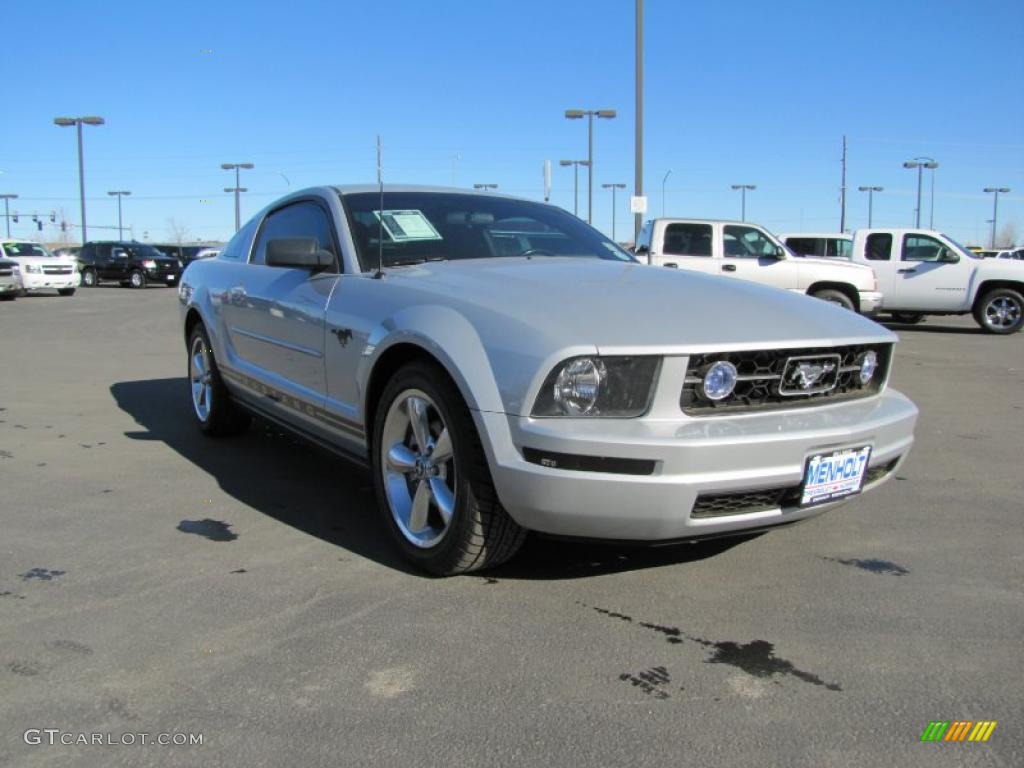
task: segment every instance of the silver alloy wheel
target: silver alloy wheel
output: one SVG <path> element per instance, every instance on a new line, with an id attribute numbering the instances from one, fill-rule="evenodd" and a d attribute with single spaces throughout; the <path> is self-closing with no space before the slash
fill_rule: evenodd
<path id="1" fill-rule="evenodd" d="M 97 281 L 95 273 L 91 270 L 87 270 L 83 275 L 83 284 L 88 287 L 92 287 L 95 286 Z"/>
<path id="2" fill-rule="evenodd" d="M 200 421 L 204 423 L 209 419 L 210 411 L 212 380 L 212 373 L 209 352 L 201 335 L 197 335 L 193 341 L 189 359 L 189 372 L 193 406 L 196 414 Z"/>
<path id="3" fill-rule="evenodd" d="M 1008 296 L 1000 296 L 995 298 L 986 305 L 984 312 L 987 323 L 993 328 L 1010 328 L 1020 321 L 1022 308 L 1019 302 Z"/>
<path id="4" fill-rule="evenodd" d="M 416 547 L 427 549 L 437 545 L 448 531 L 456 506 L 454 453 L 449 430 L 438 407 L 430 397 L 418 389 L 403 390 L 392 402 L 385 419 L 379 448 L 383 483 L 391 515 L 405 539 Z"/>
<path id="5" fill-rule="evenodd" d="M 141 288 L 143 283 L 143 278 L 141 273 L 136 271 L 131 273 L 129 279 L 130 283 L 133 288 Z"/>

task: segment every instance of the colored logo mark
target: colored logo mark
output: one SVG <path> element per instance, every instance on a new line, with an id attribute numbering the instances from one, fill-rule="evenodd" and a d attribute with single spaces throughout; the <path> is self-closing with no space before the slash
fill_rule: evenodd
<path id="1" fill-rule="evenodd" d="M 979 742 L 988 741 L 998 721 L 930 721 L 919 741 L 926 742 L 949 741 L 960 742 L 964 741 Z"/>

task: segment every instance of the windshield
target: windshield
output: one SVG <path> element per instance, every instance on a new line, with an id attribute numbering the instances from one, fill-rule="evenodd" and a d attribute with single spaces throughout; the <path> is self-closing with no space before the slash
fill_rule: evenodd
<path id="1" fill-rule="evenodd" d="M 943 233 L 943 237 L 951 244 L 953 245 L 960 254 L 972 259 L 979 260 L 983 259 L 983 256 L 968 249 L 950 236 Z"/>
<path id="2" fill-rule="evenodd" d="M 132 258 L 145 259 L 165 259 L 169 258 L 163 253 L 152 246 L 141 244 L 135 244 L 131 245 L 117 245 L 113 246 L 112 252 L 114 256 L 118 256 L 120 251 Z"/>
<path id="3" fill-rule="evenodd" d="M 482 195 L 424 192 L 385 192 L 383 214 L 378 193 L 355 193 L 341 195 L 363 269 L 376 266 L 381 240 L 384 267 L 421 263 L 425 261 L 533 256 L 565 256 L 633 262 L 633 257 L 613 242 L 569 213 L 549 205 Z"/>
<path id="4" fill-rule="evenodd" d="M 28 242 L 4 242 L 3 248 L 7 256 L 12 257 L 51 257 L 52 255 L 40 244 Z"/>

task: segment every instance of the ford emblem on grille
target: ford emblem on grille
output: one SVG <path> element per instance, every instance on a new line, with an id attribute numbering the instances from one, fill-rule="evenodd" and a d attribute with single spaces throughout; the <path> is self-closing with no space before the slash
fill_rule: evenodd
<path id="1" fill-rule="evenodd" d="M 828 392 L 836 387 L 840 364 L 840 356 L 836 354 L 827 355 L 796 357 L 789 358 L 786 362 L 778 393 L 785 396 L 807 395 Z"/>

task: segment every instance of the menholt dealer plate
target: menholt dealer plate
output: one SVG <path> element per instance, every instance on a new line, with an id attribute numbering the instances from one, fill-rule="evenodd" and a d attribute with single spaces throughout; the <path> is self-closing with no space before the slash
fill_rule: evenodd
<path id="1" fill-rule="evenodd" d="M 801 498 L 801 507 L 823 503 L 859 493 L 862 489 L 871 451 L 871 445 L 857 448 L 845 449 L 830 453 L 816 454 L 807 459 Z"/>

